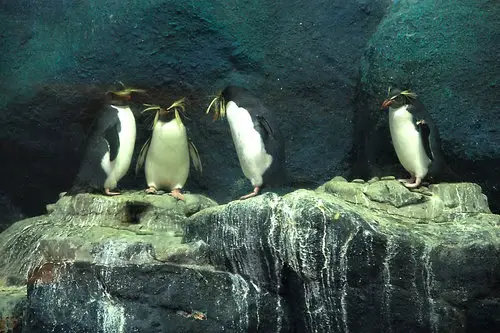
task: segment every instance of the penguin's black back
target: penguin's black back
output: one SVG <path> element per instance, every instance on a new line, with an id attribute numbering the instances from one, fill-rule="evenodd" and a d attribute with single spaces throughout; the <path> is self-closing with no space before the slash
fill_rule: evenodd
<path id="1" fill-rule="evenodd" d="M 428 175 L 432 178 L 442 178 L 442 176 L 446 176 L 445 171 L 449 169 L 445 161 L 441 146 L 441 140 L 439 131 L 430 114 L 422 103 L 415 99 L 407 110 L 413 115 L 414 123 L 421 120 L 425 120 L 425 123 L 417 127 L 422 138 L 422 142 L 427 154 L 432 161 L 429 167 Z"/>
<path id="2" fill-rule="evenodd" d="M 259 133 L 263 141 L 266 150 L 273 158 L 273 162 L 263 175 L 263 185 L 277 186 L 284 185 L 287 181 L 285 161 L 285 147 L 283 138 L 275 117 L 273 112 L 264 105 L 261 100 L 254 96 L 246 89 L 242 87 L 233 85 L 225 88 L 222 94 L 225 103 L 232 101 L 240 107 L 245 108 L 249 113 L 253 121 L 255 130 Z"/>
<path id="3" fill-rule="evenodd" d="M 98 117 L 94 122 L 91 128 L 91 133 L 87 141 L 85 153 L 78 173 L 74 183 L 68 194 L 73 194 L 85 192 L 91 192 L 103 190 L 107 175 L 101 166 L 102 157 L 109 151 L 111 162 L 116 158 L 120 146 L 119 135 L 121 128 L 117 110 L 108 104 L 100 112 Z"/>

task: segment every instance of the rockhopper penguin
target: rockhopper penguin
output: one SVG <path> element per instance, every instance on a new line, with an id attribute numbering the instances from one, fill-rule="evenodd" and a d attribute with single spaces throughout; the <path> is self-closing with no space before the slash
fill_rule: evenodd
<path id="1" fill-rule="evenodd" d="M 212 101 L 207 109 L 206 114 L 214 107 L 214 119 L 227 117 L 233 141 L 243 173 L 251 182 L 254 188 L 252 192 L 241 197 L 240 201 L 257 195 L 262 186 L 269 185 L 282 185 L 285 179 L 285 163 L 284 144 L 278 127 L 270 110 L 264 106 L 260 99 L 253 96 L 244 88 L 236 86 L 228 86 Z"/>
<path id="2" fill-rule="evenodd" d="M 118 182 L 127 172 L 129 168 L 133 154 L 136 136 L 136 124 L 133 112 L 128 105 L 130 104 L 134 93 L 143 93 L 146 91 L 139 89 L 123 88 L 123 90 L 108 92 L 106 94 L 107 105 L 100 111 L 100 114 L 94 123 L 91 135 L 88 141 L 86 151 L 80 169 L 73 186 L 68 193 L 69 195 L 83 192 L 103 191 L 106 195 L 116 195 L 121 193 L 110 191 L 116 188 Z"/>
<path id="3" fill-rule="evenodd" d="M 426 109 L 417 99 L 417 95 L 413 92 L 409 90 L 402 91 L 398 89 L 389 89 L 388 95 L 387 99 L 383 102 L 381 108 L 385 109 L 389 106 L 389 124 L 392 141 L 399 160 L 403 167 L 410 173 L 411 177 L 409 180 L 402 180 L 406 187 L 411 188 L 415 188 L 419 186 L 424 178 L 428 175 L 433 176 L 441 172 L 444 166 L 444 161 L 441 149 L 439 133 L 435 125 Z"/>
<path id="4" fill-rule="evenodd" d="M 186 130 L 180 116 L 185 111 L 184 102 L 184 98 L 175 102 L 170 107 L 166 108 L 151 105 L 142 112 L 152 111 L 156 111 L 152 129 L 152 134 L 142 148 L 136 166 L 136 174 L 144 164 L 146 180 L 148 187 L 145 192 L 152 194 L 157 193 L 157 190 L 167 189 L 172 196 L 183 201 L 184 197 L 181 191 L 189 175 L 190 155 L 194 166 L 198 171 L 202 172 L 202 165 L 199 156 L 198 151 L 187 135 Z"/>

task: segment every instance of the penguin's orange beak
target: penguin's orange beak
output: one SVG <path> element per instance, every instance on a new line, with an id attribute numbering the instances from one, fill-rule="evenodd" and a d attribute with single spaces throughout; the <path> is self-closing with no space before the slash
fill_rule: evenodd
<path id="1" fill-rule="evenodd" d="M 388 99 L 384 100 L 384 101 L 381 106 L 381 109 L 384 109 L 389 107 L 393 102 L 391 99 Z"/>

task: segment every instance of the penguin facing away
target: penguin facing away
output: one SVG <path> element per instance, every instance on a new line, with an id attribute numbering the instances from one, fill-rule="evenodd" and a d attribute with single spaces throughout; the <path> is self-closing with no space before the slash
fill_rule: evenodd
<path id="1" fill-rule="evenodd" d="M 107 104 L 100 112 L 100 114 L 94 123 L 94 126 L 88 141 L 84 157 L 75 181 L 72 188 L 68 192 L 69 195 L 85 192 L 103 191 L 107 195 L 117 195 L 121 193 L 112 190 L 116 188 L 118 182 L 127 172 L 129 168 L 133 154 L 136 136 L 136 125 L 134 115 L 128 104 L 131 103 L 133 93 L 144 93 L 145 91 L 140 89 L 124 88 L 123 90 L 110 92 L 106 93 Z"/>
<path id="2" fill-rule="evenodd" d="M 214 120 L 227 116 L 232 138 L 238 157 L 241 168 L 244 174 L 251 182 L 254 188 L 249 194 L 242 196 L 240 201 L 257 195 L 262 187 L 266 185 L 282 185 L 286 179 L 284 144 L 273 114 L 270 109 L 266 108 L 259 99 L 251 95 L 249 91 L 244 88 L 236 86 L 228 86 L 212 101 L 207 109 L 206 114 L 214 107 Z"/>
<path id="3" fill-rule="evenodd" d="M 430 115 L 422 104 L 417 99 L 417 95 L 413 92 L 409 90 L 402 91 L 398 89 L 389 89 L 388 98 L 383 101 L 381 108 L 384 109 L 389 108 L 389 124 L 392 141 L 395 151 L 402 166 L 410 173 L 411 177 L 409 180 L 401 180 L 407 188 L 416 188 L 420 186 L 423 180 L 427 175 L 432 176 L 436 175 L 441 172 L 444 166 L 444 159 L 441 149 L 440 139 L 438 131 Z"/>
<path id="4" fill-rule="evenodd" d="M 186 130 L 180 116 L 181 110 L 185 111 L 184 98 L 175 102 L 169 107 L 165 109 L 159 106 L 150 106 L 142 112 L 152 111 L 156 111 L 152 129 L 152 134 L 141 149 L 136 166 L 136 174 L 144 164 L 146 180 L 148 186 L 147 193 L 154 194 L 159 190 L 164 189 L 169 190 L 171 195 L 180 200 L 185 200 L 181 191 L 189 175 L 190 156 L 196 170 L 202 172 L 202 166 L 197 149 L 187 135 Z"/>

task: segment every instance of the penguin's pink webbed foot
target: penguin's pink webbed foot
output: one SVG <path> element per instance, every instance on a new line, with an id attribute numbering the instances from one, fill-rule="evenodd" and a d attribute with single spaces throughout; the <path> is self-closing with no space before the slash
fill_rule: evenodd
<path id="1" fill-rule="evenodd" d="M 105 194 L 109 196 L 121 195 L 120 194 L 120 192 L 114 192 L 110 191 L 110 189 L 109 188 L 105 188 Z"/>
<path id="2" fill-rule="evenodd" d="M 398 179 L 398 181 L 404 184 L 411 183 L 415 182 L 415 177 L 412 176 L 410 179 Z"/>
<path id="3" fill-rule="evenodd" d="M 144 191 L 148 194 L 155 194 L 157 191 L 155 187 L 154 186 L 150 186 Z"/>
<path id="4" fill-rule="evenodd" d="M 170 193 L 171 196 L 179 200 L 185 201 L 185 197 L 184 196 L 181 192 L 181 189 L 178 188 L 173 190 Z"/>
<path id="5" fill-rule="evenodd" d="M 253 192 L 250 193 L 239 198 L 239 200 L 244 200 L 249 198 L 252 197 L 256 196 L 259 192 L 260 188 L 261 187 L 258 186 L 254 187 L 254 188 Z"/>
<path id="6" fill-rule="evenodd" d="M 416 188 L 420 186 L 422 181 L 422 178 L 420 177 L 416 177 L 414 181 L 415 182 L 408 182 L 404 184 L 407 188 Z"/>

